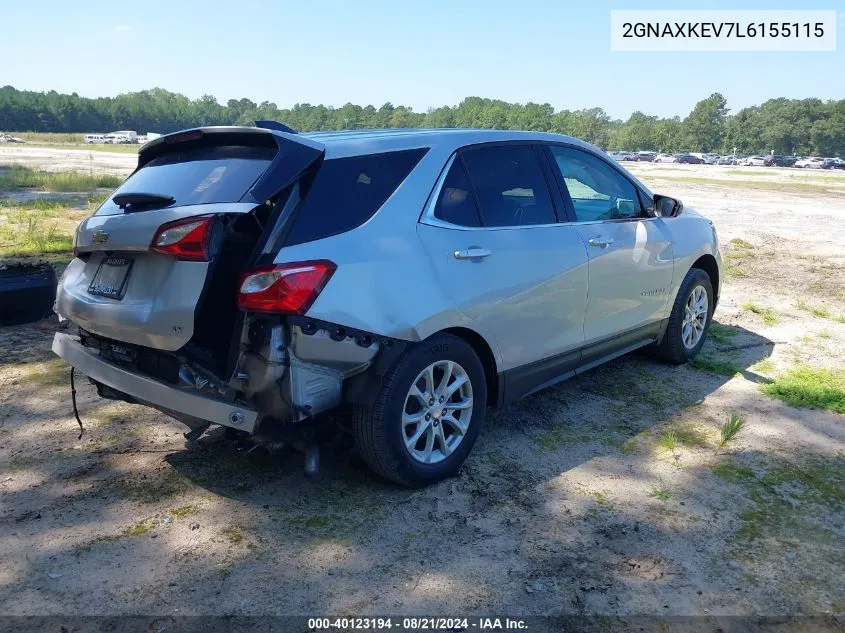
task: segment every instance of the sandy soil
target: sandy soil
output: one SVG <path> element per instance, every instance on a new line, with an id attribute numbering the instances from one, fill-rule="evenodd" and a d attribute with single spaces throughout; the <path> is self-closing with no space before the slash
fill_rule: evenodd
<path id="1" fill-rule="evenodd" d="M 845 416 L 825 411 L 792 408 L 761 393 L 761 383 L 798 363 L 845 369 L 845 324 L 797 308 L 798 300 L 845 314 L 845 264 L 842 253 L 845 200 L 836 192 L 768 192 L 735 184 L 712 184 L 679 180 L 715 173 L 688 166 L 637 166 L 636 172 L 655 190 L 678 196 L 717 223 L 733 275 L 725 284 L 716 320 L 728 327 L 705 347 L 704 357 L 734 364 L 737 374 L 723 376 L 689 366 L 667 367 L 644 355 L 632 355 L 492 414 L 461 476 L 421 491 L 400 490 L 368 474 L 344 435 L 324 451 L 321 479 L 313 483 L 302 476 L 302 456 L 243 450 L 216 431 L 187 447 L 179 424 L 145 408 L 99 400 L 90 384 L 78 383 L 80 410 L 87 429 L 81 440 L 69 406 L 68 368 L 52 357 L 48 347 L 58 324 L 53 320 L 0 330 L 0 614 L 448 614 L 467 613 L 652 615 L 811 614 L 845 613 L 843 464 Z M 716 455 L 720 426 L 735 412 L 747 422 L 739 437 Z M 741 306 L 749 302 L 778 311 L 773 324 Z M 674 431 L 679 444 L 670 451 L 660 445 L 667 431 Z M 108 154 L 106 170 L 130 157 Z M 732 238 L 744 238 L 752 247 L 729 244 Z"/>
<path id="2" fill-rule="evenodd" d="M 91 170 L 101 173 L 128 174 L 135 168 L 138 158 L 136 153 L 122 153 L 80 149 L 58 149 L 38 147 L 15 146 L 13 147 L 0 147 L 0 165 L 13 165 L 17 164 L 48 171 L 87 171 Z"/>

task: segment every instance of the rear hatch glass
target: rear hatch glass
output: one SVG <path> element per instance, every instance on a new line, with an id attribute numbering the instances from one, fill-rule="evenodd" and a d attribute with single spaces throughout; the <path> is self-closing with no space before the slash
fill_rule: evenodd
<path id="1" fill-rule="evenodd" d="M 258 146 L 220 145 L 214 146 L 195 147 L 171 152 L 155 157 L 129 177 L 96 212 L 97 216 L 122 214 L 126 211 L 140 211 L 150 208 L 161 208 L 162 204 L 136 205 L 123 208 L 115 201 L 115 197 L 137 194 L 155 195 L 162 198 L 173 198 L 166 206 L 188 206 L 213 203 L 230 203 L 239 201 L 268 168 L 277 152 L 275 148 Z"/>

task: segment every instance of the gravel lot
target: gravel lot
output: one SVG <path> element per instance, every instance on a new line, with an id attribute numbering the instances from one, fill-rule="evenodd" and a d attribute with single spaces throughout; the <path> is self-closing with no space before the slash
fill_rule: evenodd
<path id="1" fill-rule="evenodd" d="M 845 370 L 845 304 L 845 174 L 782 169 L 637 164 L 631 168 L 655 190 L 677 196 L 716 222 L 731 269 L 715 319 L 725 327 L 704 347 L 709 366 L 668 367 L 636 353 L 501 410 L 494 410 L 461 476 L 419 492 L 398 489 L 368 474 L 344 435 L 324 451 L 322 476 L 314 483 L 303 478 L 301 455 L 245 450 L 214 431 L 189 448 L 180 425 L 147 408 L 98 400 L 92 386 L 78 381 L 80 412 L 87 428 L 81 440 L 71 412 L 67 367 L 49 353 L 56 320 L 0 329 L 0 612 L 11 615 L 224 614 L 577 614 L 630 615 L 843 614 L 845 606 L 845 416 L 828 411 L 793 408 L 760 392 L 762 383 L 799 364 Z M 84 151 L 1 148 L 0 164 L 18 161 L 44 168 L 131 171 L 135 156 Z M 747 422 L 737 438 L 716 454 L 719 429 L 732 413 Z M 716 372 L 716 361 L 734 369 Z"/>

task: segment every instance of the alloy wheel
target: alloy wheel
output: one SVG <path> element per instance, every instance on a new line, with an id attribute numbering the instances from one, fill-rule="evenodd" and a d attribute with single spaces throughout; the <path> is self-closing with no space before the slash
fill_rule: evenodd
<path id="1" fill-rule="evenodd" d="M 456 450 L 466 436 L 473 413 L 473 398 L 472 385 L 467 373 L 461 365 L 453 361 L 444 360 L 432 363 L 420 372 L 412 384 L 405 398 L 402 417 L 402 438 L 405 446 L 412 458 L 424 464 L 433 464 L 444 460 Z"/>
<path id="2" fill-rule="evenodd" d="M 684 310 L 684 315 L 682 323 L 682 339 L 684 346 L 688 349 L 692 349 L 697 346 L 703 335 L 707 323 L 709 308 L 708 297 L 706 289 L 702 285 L 697 285 L 692 290 L 687 299 Z"/>

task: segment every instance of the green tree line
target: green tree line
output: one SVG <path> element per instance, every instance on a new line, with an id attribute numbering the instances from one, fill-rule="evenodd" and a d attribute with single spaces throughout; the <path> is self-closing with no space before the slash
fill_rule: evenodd
<path id="1" fill-rule="evenodd" d="M 845 100 L 825 101 L 815 98 L 796 100 L 777 98 L 730 114 L 725 98 L 717 92 L 697 103 L 686 117 L 661 118 L 636 111 L 627 120 L 613 119 L 601 108 L 556 111 L 550 104 L 516 103 L 470 96 L 455 106 L 443 106 L 420 112 L 387 103 L 379 107 L 350 104 L 338 107 L 302 103 L 286 109 L 269 102 L 256 103 L 244 98 L 221 104 L 210 94 L 194 99 L 159 88 L 101 98 L 87 98 L 68 93 L 23 91 L 7 86 L 0 88 L 0 130 L 11 132 L 104 132 L 120 129 L 165 133 L 202 125 L 250 124 L 257 119 L 274 119 L 301 131 L 404 127 L 465 127 L 545 131 L 572 135 L 609 150 L 703 151 L 754 153 L 801 154 L 832 156 L 845 154 Z"/>

